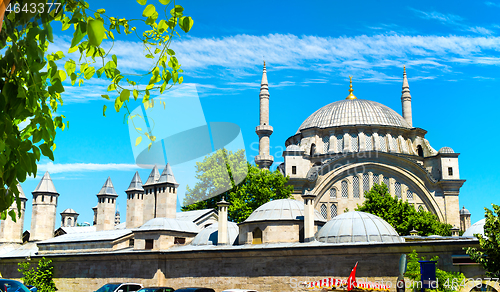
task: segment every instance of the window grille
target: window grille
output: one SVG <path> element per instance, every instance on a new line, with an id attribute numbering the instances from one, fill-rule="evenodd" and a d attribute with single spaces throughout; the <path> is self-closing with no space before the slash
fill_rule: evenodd
<path id="1" fill-rule="evenodd" d="M 335 204 L 331 204 L 330 207 L 331 218 L 336 217 L 338 212 L 337 211 L 337 205 Z"/>
<path id="2" fill-rule="evenodd" d="M 322 204 L 320 208 L 320 212 L 324 219 L 327 219 L 327 208 L 325 204 Z"/>
<path id="3" fill-rule="evenodd" d="M 389 178 L 384 176 L 383 178 L 383 182 L 389 189 Z"/>
<path id="4" fill-rule="evenodd" d="M 343 150 L 343 134 L 338 134 L 337 137 L 337 152 L 342 152 Z"/>
<path id="5" fill-rule="evenodd" d="M 343 181 L 342 180 L 341 185 L 342 198 L 348 198 L 348 188 L 347 181 Z"/>
<path id="6" fill-rule="evenodd" d="M 372 142 L 372 135 L 370 134 L 366 134 L 365 138 L 366 144 L 366 150 L 368 151 L 372 150 L 373 145 Z"/>
<path id="7" fill-rule="evenodd" d="M 423 206 L 421 204 L 418 208 L 419 213 L 420 212 L 423 212 L 424 210 Z"/>
<path id="8" fill-rule="evenodd" d="M 373 172 L 372 177 L 372 183 L 375 184 L 379 184 L 379 176 L 378 174 L 374 174 Z"/>
<path id="9" fill-rule="evenodd" d="M 387 152 L 386 137 L 384 136 L 379 136 L 380 146 L 380 150 L 386 152 Z"/>
<path id="10" fill-rule="evenodd" d="M 409 190 L 407 190 L 407 199 L 409 200 L 413 200 L 413 192 Z"/>
<path id="11" fill-rule="evenodd" d="M 395 193 L 398 199 L 402 199 L 401 188 L 401 183 L 397 182 L 395 184 Z"/>
<path id="12" fill-rule="evenodd" d="M 329 147 L 329 141 L 330 137 L 328 136 L 324 136 L 322 140 L 323 140 L 323 153 L 328 153 Z"/>
<path id="13" fill-rule="evenodd" d="M 391 136 L 391 138 L 392 148 L 395 150 L 393 151 L 400 152 L 396 138 Z"/>
<path id="14" fill-rule="evenodd" d="M 337 197 L 336 193 L 336 189 L 335 188 L 331 188 L 330 191 L 330 199 L 336 199 Z"/>
<path id="15" fill-rule="evenodd" d="M 360 191 L 359 184 L 359 180 L 358 176 L 354 176 L 353 179 L 353 198 L 360 198 Z"/>
<path id="16" fill-rule="evenodd" d="M 370 188 L 369 183 L 369 175 L 368 173 L 364 173 L 363 176 L 363 191 L 365 192 L 369 191 Z"/>
<path id="17" fill-rule="evenodd" d="M 356 133 L 352 133 L 350 134 L 352 143 L 351 144 L 351 148 L 353 152 L 357 152 L 359 147 L 357 146 L 359 145 L 358 142 L 358 137 Z"/>

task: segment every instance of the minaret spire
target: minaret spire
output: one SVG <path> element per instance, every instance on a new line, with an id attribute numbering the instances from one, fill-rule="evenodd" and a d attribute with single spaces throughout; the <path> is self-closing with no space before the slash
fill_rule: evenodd
<path id="1" fill-rule="evenodd" d="M 255 157 L 255 162 L 260 168 L 264 168 L 269 169 L 275 159 L 270 154 L 270 141 L 269 137 L 273 132 L 273 128 L 269 124 L 269 96 L 267 74 L 266 65 L 264 60 L 263 72 L 259 97 L 260 97 L 260 124 L 256 128 L 256 132 L 259 137 L 259 155 Z"/>
<path id="2" fill-rule="evenodd" d="M 408 81 L 407 78 L 406 69 L 404 65 L 403 81 L 402 90 L 401 103 L 402 101 L 402 108 L 403 118 L 407 121 L 410 126 L 412 126 L 412 113 L 411 102 L 411 98 Z"/>
<path id="3" fill-rule="evenodd" d="M 357 97 L 353 94 L 352 83 L 352 76 L 349 76 L 350 80 L 350 86 L 349 90 L 350 94 L 345 98 L 347 99 L 351 99 L 349 100 L 357 99 Z"/>

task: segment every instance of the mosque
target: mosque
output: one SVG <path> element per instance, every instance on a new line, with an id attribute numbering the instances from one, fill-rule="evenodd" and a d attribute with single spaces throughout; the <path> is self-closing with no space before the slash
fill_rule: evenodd
<path id="1" fill-rule="evenodd" d="M 90 286 L 95 288 L 112 280 L 123 281 L 140 281 L 153 285 L 194 286 L 211 285 L 221 289 L 252 286 L 260 291 L 282 291 L 284 284 L 329 275 L 342 276 L 348 274 L 356 261 L 363 261 L 367 265 L 357 271 L 370 279 L 395 279 L 400 254 L 415 250 L 428 255 L 439 254 L 443 259 L 441 266 L 448 270 L 465 272 L 470 277 L 484 274 L 483 270 L 468 260 L 462 247 L 478 245 L 472 234 L 469 211 L 459 208 L 459 192 L 465 181 L 459 176 L 458 155 L 448 146 L 436 151 L 425 138 L 426 130 L 413 126 L 410 89 L 404 68 L 402 92 L 402 115 L 375 101 L 359 99 L 353 93 L 352 80 L 347 98 L 326 105 L 309 116 L 285 142 L 284 162 L 277 167 L 294 187 L 293 198 L 271 201 L 257 208 L 245 221 L 238 224 L 227 221 L 228 202 L 219 202 L 217 211 L 211 209 L 176 213 L 178 183 L 168 163 L 160 174 L 156 165 L 144 184 L 136 171 L 126 192 L 127 200 L 126 220 L 121 224 L 116 209 L 117 194 L 109 176 L 98 193 L 92 226 L 77 226 L 78 214 L 72 208 L 61 212 L 61 227 L 56 230 L 56 211 L 59 194 L 47 172 L 34 191 L 31 229 L 23 234 L 24 215 L 15 223 L 8 218 L 0 223 L 0 271 L 4 276 L 20 278 L 15 266 L 26 257 L 51 257 L 56 267 L 56 284 L 68 290 Z M 441 238 L 400 235 L 386 222 L 377 216 L 353 210 L 364 201 L 364 193 L 377 183 L 387 184 L 391 195 L 408 202 L 416 208 L 432 212 L 440 221 L 453 225 L 452 236 Z M 262 168 L 270 168 L 275 160 L 268 150 L 273 129 L 269 122 L 269 90 L 266 67 L 264 63 L 260 94 L 260 124 L 255 128 L 259 139 L 259 154 L 254 161 Z M 21 215 L 28 200 L 19 185 L 21 196 Z M 86 285 L 75 282 L 73 278 L 92 278 Z M 458 236 L 458 230 L 465 231 L 465 236 Z"/>

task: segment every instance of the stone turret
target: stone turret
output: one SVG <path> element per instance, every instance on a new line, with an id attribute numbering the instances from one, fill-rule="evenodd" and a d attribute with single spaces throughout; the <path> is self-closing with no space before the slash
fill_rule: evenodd
<path id="1" fill-rule="evenodd" d="M 92 208 L 93 212 L 93 224 L 91 225 L 96 225 L 97 223 L 97 210 L 98 206 L 96 204 L 96 206 Z"/>
<path id="2" fill-rule="evenodd" d="M 463 205 L 463 208 L 459 211 L 460 217 L 460 231 L 465 232 L 471 225 L 471 214 Z"/>
<path id="3" fill-rule="evenodd" d="M 157 166 L 155 165 L 146 182 L 143 186 L 144 192 L 144 198 L 143 221 L 144 223 L 156 217 L 156 202 L 157 198 L 156 193 L 156 183 L 160 176 Z"/>
<path id="4" fill-rule="evenodd" d="M 22 236 L 23 230 L 25 209 L 26 205 L 27 199 L 22 189 L 20 183 L 17 186 L 19 193 L 19 197 L 21 205 L 20 212 L 18 210 L 18 206 L 15 200 L 9 209 L 9 211 L 13 209 L 16 214 L 16 222 L 13 221 L 9 215 L 5 220 L 0 222 L 0 243 L 18 243 L 22 244 Z M 17 215 L 20 213 L 20 217 Z"/>
<path id="5" fill-rule="evenodd" d="M 115 216 L 114 225 L 115 227 L 121 223 L 120 213 L 117 205 L 117 211 L 116 209 Z"/>
<path id="6" fill-rule="evenodd" d="M 138 172 L 136 172 L 128 188 L 125 192 L 127 193 L 127 199 L 126 222 L 126 228 L 136 228 L 140 226 L 144 223 L 144 191 L 141 179 Z"/>
<path id="7" fill-rule="evenodd" d="M 407 79 L 406 70 L 404 66 L 403 82 L 402 89 L 402 95 L 401 97 L 403 118 L 407 121 L 410 126 L 412 126 L 412 115 L 411 98 L 408 81 Z"/>
<path id="8" fill-rule="evenodd" d="M 264 61 L 263 72 L 259 97 L 260 99 L 260 124 L 256 128 L 256 132 L 259 137 L 259 154 L 255 158 L 255 162 L 260 168 L 264 168 L 268 169 L 273 164 L 274 158 L 270 154 L 270 136 L 273 132 L 273 127 L 269 125 L 269 99 L 270 95 L 268 89 L 268 84 L 266 66 Z"/>
<path id="9" fill-rule="evenodd" d="M 79 215 L 75 210 L 69 208 L 60 213 L 61 217 L 61 227 L 73 227 L 77 226 L 77 219 Z"/>
<path id="10" fill-rule="evenodd" d="M 177 192 L 177 188 L 179 185 L 176 181 L 171 168 L 168 162 L 161 175 L 156 183 L 156 191 L 157 195 L 156 208 L 156 217 L 169 218 L 176 218 Z"/>
<path id="11" fill-rule="evenodd" d="M 33 202 L 30 235 L 30 241 L 39 241 L 49 239 L 54 236 L 56 217 L 57 202 L 59 194 L 56 190 L 54 185 L 48 172 L 46 172 L 39 183 L 36 188 L 32 193 L 33 197 Z"/>
<path id="12" fill-rule="evenodd" d="M 114 230 L 116 198 L 118 197 L 111 181 L 110 176 L 108 178 L 98 194 L 97 195 L 98 199 L 96 227 L 96 231 L 110 230 Z"/>

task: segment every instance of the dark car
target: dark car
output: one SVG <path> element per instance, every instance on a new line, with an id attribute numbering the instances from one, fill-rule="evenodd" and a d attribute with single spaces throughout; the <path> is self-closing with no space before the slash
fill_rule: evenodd
<path id="1" fill-rule="evenodd" d="M 215 290 L 211 288 L 183 288 L 175 290 L 175 292 L 215 292 Z"/>
<path id="2" fill-rule="evenodd" d="M 147 288 L 143 288 L 136 292 L 173 292 L 176 290 L 170 287 L 145 287 Z"/>
<path id="3" fill-rule="evenodd" d="M 94 292 L 134 292 L 139 290 L 143 287 L 141 284 L 135 283 L 108 283 L 103 286 Z"/>
<path id="4" fill-rule="evenodd" d="M 5 279 L 0 279 L 0 291 L 5 292 L 30 292 L 30 291 L 25 285 L 18 281 Z"/>

